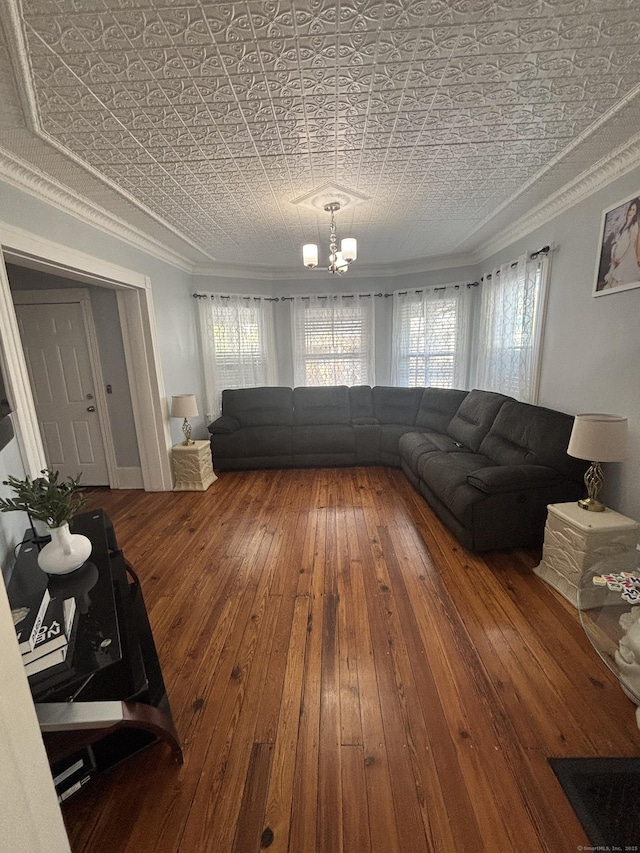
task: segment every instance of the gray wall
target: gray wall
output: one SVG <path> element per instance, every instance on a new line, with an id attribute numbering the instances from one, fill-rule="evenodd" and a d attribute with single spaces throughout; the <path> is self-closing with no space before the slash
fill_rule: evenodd
<path id="1" fill-rule="evenodd" d="M 550 285 L 543 348 L 539 404 L 576 414 L 582 412 L 606 412 L 625 416 L 629 419 L 630 455 L 626 462 L 605 464 L 605 486 L 601 495 L 607 505 L 640 521 L 640 288 L 593 297 L 593 285 L 598 254 L 602 212 L 640 190 L 640 167 L 612 183 L 482 264 L 484 271 L 525 251 L 552 244 Z"/>

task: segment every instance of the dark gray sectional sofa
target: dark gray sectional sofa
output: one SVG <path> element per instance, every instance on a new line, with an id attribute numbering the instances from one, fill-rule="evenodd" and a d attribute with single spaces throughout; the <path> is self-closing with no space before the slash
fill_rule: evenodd
<path id="1" fill-rule="evenodd" d="M 265 387 L 222 391 L 222 416 L 209 425 L 214 465 L 219 470 L 294 467 L 327 467 L 357 465 L 386 465 L 399 467 L 462 544 L 475 551 L 529 546 L 542 543 L 547 504 L 575 500 L 582 496 L 585 463 L 568 456 L 566 452 L 574 417 L 541 407 L 525 404 L 500 394 L 478 390 L 354 386 L 325 387 Z"/>

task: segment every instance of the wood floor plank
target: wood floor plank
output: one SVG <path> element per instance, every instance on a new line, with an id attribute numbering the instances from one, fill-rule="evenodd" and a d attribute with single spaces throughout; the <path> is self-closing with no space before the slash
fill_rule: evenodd
<path id="1" fill-rule="evenodd" d="M 264 814 L 273 753 L 273 744 L 255 743 L 252 748 L 251 758 L 247 772 L 237 823 L 232 853 L 259 853 L 260 849 L 264 849 L 264 843 L 267 839 L 264 835 Z"/>
<path id="2" fill-rule="evenodd" d="M 633 707 L 587 641 L 575 610 L 531 571 L 541 556 L 536 550 L 474 554 L 461 548 L 398 469 L 366 468 L 226 472 L 204 493 L 151 493 L 89 489 L 91 506 L 102 506 L 113 518 L 120 546 L 139 574 L 185 758 L 183 767 L 173 764 L 165 745 L 156 745 L 100 777 L 62 808 L 74 853 L 258 853 L 443 853 L 513 851 L 571 853 L 590 844 L 546 760 L 551 756 L 640 755 L 640 740 Z"/>
<path id="3" fill-rule="evenodd" d="M 265 817 L 265 831 L 272 840 L 269 846 L 273 853 L 289 850 L 289 834 L 291 819 L 291 804 L 293 796 L 296 746 L 297 745 L 309 610 L 309 599 L 298 596 L 295 600 L 295 606 L 282 702 L 274 753 Z"/>

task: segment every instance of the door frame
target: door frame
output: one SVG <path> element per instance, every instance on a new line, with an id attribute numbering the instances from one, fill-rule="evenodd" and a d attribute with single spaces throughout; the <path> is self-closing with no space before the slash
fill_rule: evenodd
<path id="1" fill-rule="evenodd" d="M 116 289 L 124 345 L 126 366 L 130 384 L 143 485 L 145 491 L 171 491 L 173 487 L 171 464 L 171 439 L 167 406 L 159 354 L 150 278 L 145 275 L 68 247 L 0 221 L 0 252 L 4 260 L 82 282 Z M 14 424 L 24 466 L 30 477 L 37 477 L 46 464 L 37 418 L 5 265 L 3 261 L 0 265 L 0 333 L 9 390 L 14 408 Z"/>
<path id="2" fill-rule="evenodd" d="M 53 289 L 48 288 L 40 290 L 17 290 L 12 292 L 14 306 L 52 303 L 80 304 L 84 333 L 88 351 L 90 369 L 94 388 L 96 411 L 102 436 L 102 445 L 104 449 L 109 488 L 118 488 L 117 463 L 105 390 L 103 374 L 89 291 L 85 288 Z"/>

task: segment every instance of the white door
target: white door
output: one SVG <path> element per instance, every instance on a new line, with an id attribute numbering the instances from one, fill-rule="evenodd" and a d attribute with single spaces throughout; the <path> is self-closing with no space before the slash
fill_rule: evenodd
<path id="1" fill-rule="evenodd" d="M 48 466 L 60 472 L 61 477 L 74 477 L 81 472 L 83 485 L 110 485 L 103 437 L 96 408 L 95 391 L 81 305 L 77 302 L 38 304 L 16 304 L 15 308 Z"/>

